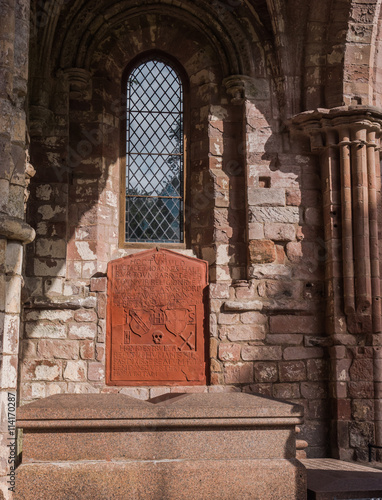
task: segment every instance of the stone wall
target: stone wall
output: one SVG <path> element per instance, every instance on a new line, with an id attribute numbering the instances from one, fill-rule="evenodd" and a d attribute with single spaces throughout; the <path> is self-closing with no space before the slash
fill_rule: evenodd
<path id="1" fill-rule="evenodd" d="M 25 191 L 31 175 L 33 175 L 33 167 L 29 165 L 27 156 L 25 99 L 27 87 L 29 25 L 29 2 L 20 0 L 8 0 L 0 3 L 1 10 L 0 27 L 0 347 L 0 495 L 7 498 L 9 493 L 8 488 L 12 488 L 12 475 L 15 465 L 15 447 L 12 455 L 10 445 L 16 439 L 14 405 L 16 401 L 18 359 L 19 349 L 22 274 L 24 243 L 30 242 L 34 236 L 34 230 L 24 222 L 24 201 L 26 197 Z"/>
<path id="2" fill-rule="evenodd" d="M 291 145 L 288 135 L 279 131 L 279 105 L 271 77 L 264 63 L 257 66 L 251 76 L 231 75 L 225 78 L 229 60 L 197 29 L 182 21 L 175 22 L 170 11 L 162 14 L 140 14 L 106 35 L 93 52 L 86 68 L 66 68 L 38 87 L 51 89 L 50 110 L 43 110 L 37 104 L 42 97 L 37 91 L 32 98 L 32 157 L 41 167 L 33 182 L 29 216 L 37 228 L 37 239 L 28 249 L 27 282 L 30 293 L 24 312 L 25 324 L 20 376 L 20 391 L 22 403 L 57 393 L 120 392 L 145 399 L 170 391 L 247 391 L 302 402 L 307 410 L 307 421 L 301 437 L 308 437 L 311 456 L 325 456 L 328 425 L 327 394 L 328 365 L 324 358 L 327 343 L 323 319 L 323 225 L 320 207 L 321 183 L 317 159 L 298 145 Z M 124 118 L 124 105 L 120 95 L 124 69 L 137 53 L 136 40 L 140 40 L 140 53 L 153 49 L 165 51 L 178 60 L 187 75 L 188 166 L 186 212 L 189 254 L 208 261 L 211 281 L 209 308 L 210 338 L 210 384 L 206 387 L 108 387 L 105 383 L 106 271 L 108 262 L 134 251 L 119 244 L 120 140 L 120 120 Z M 187 33 L 187 39 L 177 45 L 182 33 Z M 157 28 L 167 25 L 166 32 Z"/>
<path id="3" fill-rule="evenodd" d="M 27 221 L 36 229 L 37 239 L 27 247 L 24 273 L 21 269 L 23 242 L 32 241 L 33 231 L 23 223 L 26 155 L 24 102 L 25 98 L 29 2 L 6 0 L 0 30 L 5 51 L 0 52 L 2 118 L 0 188 L 0 267 L 0 327 L 4 324 L 3 361 L 3 389 L 15 391 L 20 310 L 23 318 L 19 370 L 19 391 L 21 404 L 59 392 L 120 392 L 145 399 L 170 391 L 253 391 L 303 404 L 307 415 L 301 436 L 309 442 L 308 457 L 337 456 L 346 459 L 365 459 L 368 442 L 382 443 L 380 333 L 378 323 L 379 247 L 374 244 L 380 228 L 379 124 L 376 110 L 313 111 L 290 121 L 291 116 L 315 108 L 380 104 L 379 64 L 380 26 L 380 2 L 323 1 L 309 8 L 304 0 L 287 3 L 216 1 L 171 2 L 164 0 L 142 3 L 105 1 L 33 2 L 28 121 L 31 161 L 37 172 L 31 184 Z M 105 386 L 106 272 L 108 262 L 137 250 L 120 245 L 120 124 L 125 112 L 120 84 L 126 67 L 137 55 L 157 49 L 175 58 L 184 70 L 188 84 L 188 169 L 186 207 L 188 241 L 183 253 L 208 260 L 210 271 L 209 323 L 210 348 L 210 384 L 205 387 L 154 387 L 120 388 Z M 363 198 L 356 194 L 356 176 L 346 187 L 340 181 L 346 147 L 355 158 L 359 147 L 365 160 L 361 190 L 370 204 L 370 213 L 349 224 L 356 228 L 367 219 L 372 231 L 358 240 L 349 230 L 345 192 L 349 187 L 356 204 Z M 375 116 L 364 137 L 339 137 L 339 123 L 331 123 L 333 113 L 342 113 L 341 131 L 354 113 Z M 349 310 L 349 261 L 356 262 L 358 298 Z M 370 304 L 359 307 L 363 287 L 369 291 Z M 373 279 L 361 268 L 364 262 L 372 263 Z M 347 259 L 353 246 L 367 250 Z M 21 274 L 25 281 L 22 309 L 20 305 Z"/>

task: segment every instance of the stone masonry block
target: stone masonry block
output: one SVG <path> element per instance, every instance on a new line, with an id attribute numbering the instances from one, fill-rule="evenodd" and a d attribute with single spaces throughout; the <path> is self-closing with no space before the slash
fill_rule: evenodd
<path id="1" fill-rule="evenodd" d="M 18 350 L 20 330 L 20 319 L 18 315 L 14 314 L 8 314 L 0 313 L 0 336 L 3 340 L 3 348 L 2 350 L 3 354 L 14 355 L 18 355 Z"/>
<path id="2" fill-rule="evenodd" d="M 277 241 L 293 241 L 296 236 L 296 231 L 294 225 L 290 224 L 280 223 L 269 223 L 265 225 L 264 229 L 265 233 L 265 237 L 270 240 Z"/>
<path id="3" fill-rule="evenodd" d="M 292 333 L 315 334 L 324 333 L 325 327 L 320 321 L 317 321 L 317 317 L 311 316 L 278 315 L 270 318 L 270 329 L 271 333 L 294 334 Z"/>
<path id="4" fill-rule="evenodd" d="M 65 380 L 77 382 L 82 382 L 87 380 L 87 365 L 85 361 L 67 361 L 63 376 Z"/>
<path id="5" fill-rule="evenodd" d="M 278 384 L 274 384 L 273 387 L 273 396 L 276 398 L 291 400 L 292 399 L 296 399 L 300 397 L 300 393 L 299 384 L 287 383 L 282 383 Z"/>
<path id="6" fill-rule="evenodd" d="M 92 278 L 90 282 L 90 290 L 94 292 L 106 292 L 107 290 L 107 278 L 105 277 L 101 277 L 99 278 Z"/>
<path id="7" fill-rule="evenodd" d="M 212 283 L 209 285 L 210 297 L 213 299 L 228 299 L 229 297 L 229 284 L 227 283 Z"/>
<path id="8" fill-rule="evenodd" d="M 263 325 L 254 324 L 248 325 L 239 325 L 233 326 L 228 326 L 224 328 L 224 332 L 227 337 L 231 342 L 244 341 L 250 341 L 263 340 L 266 334 L 265 329 Z"/>
<path id="9" fill-rule="evenodd" d="M 2 358 L 1 368 L 0 375 L 0 387 L 3 389 L 11 389 L 15 390 L 17 386 L 17 375 L 18 359 L 17 355 L 4 355 Z"/>
<path id="10" fill-rule="evenodd" d="M 223 325 L 230 325 L 239 323 L 239 315 L 237 314 L 220 313 L 218 316 L 218 324 Z"/>
<path id="11" fill-rule="evenodd" d="M 249 222 L 252 223 L 277 223 L 275 222 L 294 224 L 299 223 L 300 219 L 300 213 L 298 207 L 251 207 L 249 210 Z"/>
<path id="12" fill-rule="evenodd" d="M 43 339 L 39 341 L 37 351 L 39 356 L 43 358 L 50 359 L 64 359 L 68 360 L 73 359 L 77 359 L 79 355 L 79 345 L 77 341 L 61 340 L 53 340 Z"/>
<path id="13" fill-rule="evenodd" d="M 229 361 L 233 362 L 241 360 L 240 359 L 240 352 L 241 348 L 240 345 L 230 344 L 221 344 L 220 343 L 219 348 L 218 356 L 221 361 Z"/>
<path id="14" fill-rule="evenodd" d="M 248 231 L 249 229 L 248 236 L 249 240 L 255 240 L 259 239 L 260 240 L 264 238 L 264 227 L 263 223 L 255 223 L 257 222 L 249 224 L 249 225 Z"/>
<path id="15" fill-rule="evenodd" d="M 97 321 L 97 315 L 95 311 L 90 309 L 80 309 L 74 313 L 74 317 L 75 321 L 82 322 L 93 322 Z"/>
<path id="16" fill-rule="evenodd" d="M 352 381 L 373 381 L 373 359 L 355 359 L 352 363 L 349 370 L 350 377 Z"/>
<path id="17" fill-rule="evenodd" d="M 280 382 L 294 382 L 306 380 L 307 376 L 305 363 L 302 361 L 292 361 L 288 362 L 282 362 L 279 364 Z"/>
<path id="18" fill-rule="evenodd" d="M 267 343 L 274 345 L 283 345 L 281 344 L 297 345 L 302 344 L 303 338 L 304 338 L 302 334 L 268 334 L 267 337 Z"/>
<path id="19" fill-rule="evenodd" d="M 276 251 L 274 242 L 269 240 L 253 240 L 249 242 L 249 254 L 251 263 L 259 264 L 268 263 L 273 263 L 276 259 Z"/>
<path id="20" fill-rule="evenodd" d="M 66 326 L 58 323 L 56 324 L 48 323 L 32 322 L 28 322 L 25 326 L 25 330 L 27 338 L 43 338 L 62 339 L 66 338 Z"/>
<path id="21" fill-rule="evenodd" d="M 280 346 L 244 346 L 242 349 L 242 359 L 245 361 L 250 361 L 257 360 L 261 361 L 274 360 L 280 360 L 282 357 L 282 350 Z"/>
<path id="22" fill-rule="evenodd" d="M 93 323 L 69 323 L 69 338 L 82 340 L 83 339 L 95 339 L 97 332 L 97 325 Z"/>
<path id="23" fill-rule="evenodd" d="M 278 188 L 252 188 L 248 190 L 248 204 L 251 206 L 263 206 L 267 207 L 280 206 L 285 206 L 286 201 L 285 196 L 285 190 Z"/>
<path id="24" fill-rule="evenodd" d="M 322 358 L 324 354 L 323 348 L 313 347 L 303 347 L 298 346 L 294 347 L 286 347 L 283 353 L 284 360 L 295 360 L 313 358 Z"/>
<path id="25" fill-rule="evenodd" d="M 278 379 L 278 373 L 277 364 L 273 362 L 255 362 L 254 365 L 254 373 L 256 382 L 265 383 L 276 382 Z"/>
<path id="26" fill-rule="evenodd" d="M 309 380 L 316 381 L 329 380 L 330 371 L 329 368 L 329 363 L 327 359 L 307 359 L 307 371 Z"/>
<path id="27" fill-rule="evenodd" d="M 61 379 L 62 371 L 62 361 L 58 360 L 53 361 L 51 360 L 33 360 L 29 361 L 23 361 L 21 369 L 22 379 L 26 381 L 32 380 L 51 381 L 58 381 Z"/>
<path id="28" fill-rule="evenodd" d="M 84 340 L 80 341 L 80 355 L 81 359 L 86 360 L 94 360 L 95 358 L 95 348 L 94 341 L 92 340 Z"/>
<path id="29" fill-rule="evenodd" d="M 253 363 L 242 363 L 232 364 L 226 363 L 224 367 L 224 379 L 226 384 L 248 383 L 252 383 L 254 379 L 253 370 Z"/>
<path id="30" fill-rule="evenodd" d="M 309 399 L 325 399 L 327 396 L 327 389 L 325 383 L 319 382 L 301 382 L 301 394 L 304 398 Z"/>
<path id="31" fill-rule="evenodd" d="M 103 364 L 101 363 L 96 362 L 92 362 L 88 364 L 88 379 L 91 381 L 103 381 L 105 378 L 105 369 Z"/>
<path id="32" fill-rule="evenodd" d="M 61 259 L 59 258 L 65 258 L 66 254 L 66 244 L 65 240 L 49 239 L 40 238 L 36 240 L 36 248 L 35 252 L 38 257 L 48 257 Z"/>

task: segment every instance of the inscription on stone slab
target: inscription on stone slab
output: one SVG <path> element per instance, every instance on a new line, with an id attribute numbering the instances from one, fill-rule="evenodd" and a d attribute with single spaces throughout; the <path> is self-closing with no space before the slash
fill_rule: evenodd
<path id="1" fill-rule="evenodd" d="M 163 249 L 154 249 L 113 261 L 108 266 L 108 302 L 106 376 L 108 385 L 193 385 L 206 383 L 205 354 L 205 302 L 204 297 L 207 284 L 207 262 L 183 256 L 175 252 Z"/>

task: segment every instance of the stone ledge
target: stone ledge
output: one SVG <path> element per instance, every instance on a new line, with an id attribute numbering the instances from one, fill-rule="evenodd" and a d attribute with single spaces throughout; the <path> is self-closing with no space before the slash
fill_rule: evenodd
<path id="1" fill-rule="evenodd" d="M 27 302 L 23 303 L 25 308 L 42 309 L 57 309 L 61 310 L 68 309 L 78 309 L 85 308 L 87 309 L 96 307 L 96 297 L 94 296 L 80 297 L 82 296 L 70 296 L 58 295 L 56 296 L 37 296 L 30 298 Z"/>
<path id="2" fill-rule="evenodd" d="M 27 428 L 31 421 L 38 421 L 43 428 L 47 421 L 62 421 L 69 421 L 74 420 L 78 426 L 82 420 L 90 427 L 90 421 L 113 420 L 146 420 L 152 419 L 155 421 L 168 419 L 193 421 L 193 425 L 198 425 L 196 419 L 220 419 L 252 419 L 290 419 L 294 425 L 296 419 L 301 422 L 303 414 L 303 407 L 294 404 L 257 395 L 251 395 L 243 393 L 219 393 L 215 394 L 207 393 L 181 394 L 173 393 L 158 397 L 151 401 L 143 401 L 126 395 L 116 394 L 58 394 L 18 408 L 17 413 L 18 426 Z"/>
<path id="3" fill-rule="evenodd" d="M 283 300 L 274 301 L 270 300 L 264 301 L 258 300 L 252 301 L 225 301 L 223 305 L 224 311 L 229 312 L 239 312 L 262 311 L 278 313 L 281 312 L 295 313 L 304 312 L 311 312 L 312 315 L 316 310 L 316 303 L 312 305 L 309 301 Z"/>

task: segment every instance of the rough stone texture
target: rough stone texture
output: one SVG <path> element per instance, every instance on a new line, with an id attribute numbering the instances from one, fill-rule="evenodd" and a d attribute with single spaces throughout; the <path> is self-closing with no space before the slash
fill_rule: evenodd
<path id="1" fill-rule="evenodd" d="M 0 379 L 4 393 L 20 386 L 20 404 L 57 393 L 117 392 L 122 389 L 104 384 L 105 346 L 107 314 L 106 271 L 108 262 L 143 248 L 124 248 L 119 243 L 121 175 L 120 125 L 126 114 L 121 99 L 121 84 L 125 68 L 141 53 L 158 49 L 177 61 L 186 81 L 187 110 L 186 249 L 178 251 L 209 261 L 209 333 L 213 340 L 209 354 L 210 378 L 200 391 L 254 392 L 296 399 L 307 407 L 307 418 L 301 432 L 311 457 L 331 455 L 349 460 L 365 458 L 367 436 L 382 446 L 380 287 L 380 139 L 382 91 L 382 46 L 380 10 L 377 0 L 344 2 L 336 0 L 280 2 L 158 1 L 154 9 L 133 2 L 99 1 L 34 2 L 14 0 L 1 2 L 0 43 L 0 327 L 3 367 Z M 27 222 L 36 230 L 36 241 L 26 246 L 24 267 L 22 242 L 30 241 L 34 233 L 24 221 L 25 187 L 34 174 L 25 149 L 29 148 L 35 170 L 27 206 Z M 169 387 L 124 388 L 144 400 Z M 1 447 L 1 474 L 6 472 L 7 448 Z M 29 43 L 29 7 L 31 6 L 32 37 Z M 25 93 L 29 94 L 29 110 L 25 110 Z"/>
<path id="2" fill-rule="evenodd" d="M 29 161 L 26 125 L 25 98 L 27 91 L 28 69 L 29 21 L 29 1 L 21 0 L 1 2 L 0 41 L 0 362 L 0 497 L 9 499 L 12 493 L 10 489 L 14 484 L 15 450 L 8 446 L 15 437 L 14 423 L 14 412 L 17 401 L 16 395 L 18 384 L 17 378 L 20 330 L 22 271 L 24 244 L 33 241 L 36 232 L 24 220 L 25 202 L 28 196 L 27 190 L 30 179 L 35 172 Z M 6 480 L 13 480 L 12 484 Z"/>

